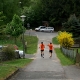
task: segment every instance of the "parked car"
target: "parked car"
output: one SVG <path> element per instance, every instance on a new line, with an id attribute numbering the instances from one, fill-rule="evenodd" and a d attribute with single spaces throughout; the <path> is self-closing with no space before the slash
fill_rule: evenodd
<path id="1" fill-rule="evenodd" d="M 54 28 L 52 27 L 47 27 L 39 30 L 42 32 L 53 32 L 54 30 Z"/>
<path id="2" fill-rule="evenodd" d="M 15 52 L 19 52 L 19 57 L 22 58 L 24 56 L 23 51 L 24 50 L 15 50 Z"/>
<path id="3" fill-rule="evenodd" d="M 37 28 L 35 28 L 35 31 L 41 31 L 39 30 L 45 28 L 45 26 L 44 26 L 40 26 Z"/>

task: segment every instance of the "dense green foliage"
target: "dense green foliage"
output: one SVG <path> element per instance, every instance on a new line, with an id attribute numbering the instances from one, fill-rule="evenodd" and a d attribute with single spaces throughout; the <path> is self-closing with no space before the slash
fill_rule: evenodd
<path id="1" fill-rule="evenodd" d="M 15 14 L 13 17 L 12 21 L 10 22 L 12 23 L 8 23 L 6 28 L 6 32 L 10 35 L 16 37 L 17 37 L 24 32 L 22 31 L 26 29 L 23 29 L 22 22 L 19 16 Z"/>
<path id="2" fill-rule="evenodd" d="M 26 15 L 25 24 L 26 29 L 27 27 L 27 23 L 30 23 L 30 28 L 34 28 L 39 26 L 42 25 L 43 25 L 43 21 L 47 21 L 49 22 L 49 26 L 53 26 L 55 30 L 60 30 L 62 25 L 62 23 L 66 22 L 68 19 L 70 15 L 75 14 L 76 16 L 76 17 L 80 18 L 80 9 L 79 4 L 80 6 L 80 1 L 78 0 L 15 0 L 17 1 L 13 0 L 0 0 L 0 11 L 3 11 L 3 15 L 7 18 L 4 20 L 3 19 L 4 24 L 11 22 L 12 18 L 13 18 L 14 14 L 16 14 L 20 16 L 20 15 L 24 14 Z M 74 32 L 74 30 L 71 31 Z M 74 27 L 77 28 L 79 27 Z M 76 32 L 77 33 L 77 29 Z M 79 35 L 75 35 L 77 36 Z M 70 27 L 71 29 L 71 26 Z"/>
<path id="3" fill-rule="evenodd" d="M 3 16 L 3 11 L 1 11 L 0 14 L 0 35 L 5 34 L 5 30 L 4 32 L 5 29 L 5 26 L 3 21 L 5 18 L 4 14 Z"/>
<path id="4" fill-rule="evenodd" d="M 12 21 L 11 22 L 7 24 L 6 30 L 6 34 L 13 36 L 15 39 L 15 45 L 16 43 L 16 38 L 20 36 L 21 34 L 25 32 L 25 28 L 22 26 L 22 22 L 19 16 L 15 14 L 13 17 Z"/>
<path id="5" fill-rule="evenodd" d="M 38 24 L 39 25 L 43 25 L 41 24 L 43 20 L 44 21 L 48 21 L 50 26 L 54 26 L 55 28 L 55 29 L 57 28 L 55 27 L 60 28 L 61 25 L 62 27 L 62 23 L 65 22 L 70 15 L 75 13 L 75 15 L 79 16 L 80 12 L 79 9 L 80 11 L 79 3 L 80 5 L 80 1 L 78 0 L 65 0 L 67 1 L 63 0 L 39 0 L 35 1 L 37 0 L 32 0 L 33 2 L 34 3 L 30 6 L 30 8 L 31 6 L 30 11 L 33 11 L 33 16 L 32 14 L 33 22 L 35 19 L 36 25 Z M 34 22 L 33 27 L 35 24 Z"/>
<path id="6" fill-rule="evenodd" d="M 29 6 L 30 4 L 30 0 L 15 0 L 17 1 L 13 0 L 0 0 L 0 11 L 3 11 L 3 15 L 6 16 L 6 20 L 4 20 L 4 23 L 10 22 L 12 19 L 14 15 L 14 14 L 18 14 L 20 17 L 21 13 L 21 9 L 22 10 L 24 6 Z M 20 3 L 21 1 L 21 5 Z"/>
<path id="7" fill-rule="evenodd" d="M 72 33 L 73 35 L 73 37 L 80 37 L 79 33 L 80 35 L 80 24 L 79 19 L 74 15 L 76 14 L 74 14 L 70 16 L 67 22 L 63 23 L 62 27 L 62 31 L 66 31 Z"/>
<path id="8" fill-rule="evenodd" d="M 2 50 L 3 53 L 5 53 L 5 60 L 11 60 L 15 58 L 15 53 L 14 46 L 12 45 L 7 45 L 7 47 L 4 47 Z"/>

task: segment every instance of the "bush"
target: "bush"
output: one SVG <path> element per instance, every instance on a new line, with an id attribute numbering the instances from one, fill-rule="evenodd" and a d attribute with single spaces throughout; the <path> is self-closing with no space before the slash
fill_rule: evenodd
<path id="1" fill-rule="evenodd" d="M 62 31 L 64 31 L 72 33 L 74 38 L 79 37 L 80 37 L 79 33 L 80 35 L 80 23 L 78 19 L 74 13 L 73 15 L 69 15 L 71 16 L 69 17 L 67 22 L 63 23 L 62 24 Z"/>
<path id="2" fill-rule="evenodd" d="M 15 58 L 15 53 L 14 46 L 10 44 L 10 45 L 5 46 L 7 47 L 3 47 L 2 52 L 5 53 L 5 56 L 7 60 L 11 60 Z"/>
<path id="3" fill-rule="evenodd" d="M 57 37 L 57 38 L 59 42 L 62 47 L 69 48 L 73 46 L 74 45 L 74 41 L 72 37 L 72 34 L 69 33 L 65 31 L 64 32 L 60 32 Z"/>

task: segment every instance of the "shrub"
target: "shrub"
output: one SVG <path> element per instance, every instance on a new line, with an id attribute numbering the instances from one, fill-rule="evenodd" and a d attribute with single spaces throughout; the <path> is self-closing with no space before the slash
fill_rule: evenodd
<path id="1" fill-rule="evenodd" d="M 59 42 L 62 47 L 69 48 L 73 46 L 74 45 L 74 41 L 72 37 L 72 34 L 65 31 L 64 32 L 60 32 L 57 37 L 57 38 Z"/>
<path id="2" fill-rule="evenodd" d="M 63 23 L 62 24 L 62 31 L 66 31 L 72 33 L 74 38 L 79 37 L 80 37 L 79 33 L 80 35 L 80 23 L 78 19 L 74 13 L 73 15 L 69 15 L 71 16 L 69 17 L 67 22 Z"/>
<path id="3" fill-rule="evenodd" d="M 10 44 L 5 47 L 3 47 L 2 52 L 5 53 L 5 56 L 7 60 L 11 60 L 15 58 L 15 53 L 14 46 Z"/>

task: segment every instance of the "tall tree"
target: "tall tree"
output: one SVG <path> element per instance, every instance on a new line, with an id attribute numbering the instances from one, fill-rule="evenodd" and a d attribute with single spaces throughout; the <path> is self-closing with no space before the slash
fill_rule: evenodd
<path id="1" fill-rule="evenodd" d="M 79 9 L 80 11 L 79 3 L 80 5 L 80 1 L 78 0 L 65 0 L 67 1 L 63 0 L 36 0 L 38 1 L 34 0 L 30 0 L 33 1 L 31 7 L 32 7 L 32 11 L 33 9 L 35 14 L 34 15 L 35 19 L 33 19 L 37 22 L 35 23 L 43 21 L 49 21 L 50 25 L 53 26 L 59 26 L 57 27 L 62 26 L 62 23 L 66 21 L 67 21 L 68 17 L 72 14 L 75 13 L 78 17 L 80 13 Z M 37 24 L 42 24 L 40 23 L 39 23 Z"/>
<path id="2" fill-rule="evenodd" d="M 12 21 L 11 22 L 7 24 L 6 30 L 7 34 L 8 34 L 14 37 L 15 39 L 15 44 L 16 42 L 16 38 L 20 36 L 20 34 L 22 34 L 24 29 L 25 32 L 24 26 L 23 28 L 22 23 L 22 22 L 19 16 L 15 14 L 13 17 Z"/>
<path id="3" fill-rule="evenodd" d="M 5 15 L 4 17 L 2 10 L 0 13 L 0 36 L 6 33 L 5 32 L 4 30 L 5 28 L 4 22 L 3 22 L 5 18 Z"/>
<path id="4" fill-rule="evenodd" d="M 11 21 L 15 13 L 16 14 L 20 16 L 21 14 L 21 10 L 22 10 L 24 6 L 29 6 L 30 4 L 30 0 L 15 0 L 17 1 L 13 0 L 0 0 L 0 11 L 3 11 L 4 16 L 6 16 L 6 20 L 4 22 L 5 24 Z M 21 5 L 20 3 L 21 1 Z"/>
<path id="5" fill-rule="evenodd" d="M 62 31 L 66 31 L 72 33 L 73 35 L 73 37 L 80 37 L 79 32 L 80 34 L 80 24 L 78 19 L 74 13 L 73 15 L 69 15 L 71 16 L 69 17 L 67 22 L 63 23 Z"/>
<path id="6" fill-rule="evenodd" d="M 3 5 L 0 5 L 1 7 L 1 12 L 2 10 L 5 17 L 6 15 L 6 20 L 3 22 L 6 23 L 12 20 L 12 18 L 15 13 L 18 13 L 18 8 L 19 0 L 13 1 L 15 0 L 1 0 L 0 4 L 1 3 Z"/>

